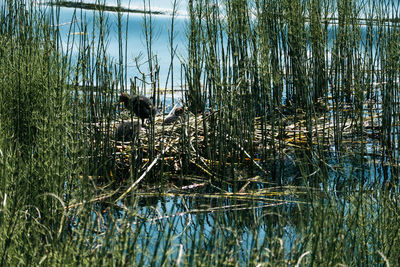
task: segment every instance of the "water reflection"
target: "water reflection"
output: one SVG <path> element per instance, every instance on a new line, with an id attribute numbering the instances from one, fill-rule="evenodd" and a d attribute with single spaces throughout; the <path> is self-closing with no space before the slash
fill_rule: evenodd
<path id="1" fill-rule="evenodd" d="M 170 250 L 172 253 L 170 257 L 177 259 L 181 247 L 187 253 L 192 250 L 203 251 L 205 258 L 222 253 L 230 256 L 224 260 L 233 263 L 248 263 L 250 251 L 258 250 L 261 255 L 270 257 L 273 253 L 277 253 L 274 257 L 282 257 L 282 262 L 291 253 L 299 234 L 307 223 L 309 208 L 307 202 L 297 202 L 287 201 L 283 198 L 275 201 L 256 197 L 245 200 L 215 196 L 206 197 L 190 195 L 172 197 L 158 196 L 137 197 L 135 201 L 138 204 L 131 207 L 122 203 L 112 207 L 105 204 L 99 204 L 93 213 L 93 219 L 96 223 L 97 234 L 97 249 L 101 249 L 105 244 L 100 243 L 105 234 L 115 230 L 118 237 L 128 225 L 131 225 L 129 239 L 141 248 L 136 255 L 136 264 L 149 264 L 153 261 L 159 264 L 161 259 L 152 257 L 158 251 Z"/>

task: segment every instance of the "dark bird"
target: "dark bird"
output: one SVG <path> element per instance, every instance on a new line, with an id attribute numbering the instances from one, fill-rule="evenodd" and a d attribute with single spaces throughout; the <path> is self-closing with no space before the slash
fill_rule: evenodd
<path id="1" fill-rule="evenodd" d="M 144 96 L 134 95 L 131 96 L 125 93 L 122 93 L 119 99 L 119 103 L 123 102 L 125 107 L 126 108 L 131 112 L 132 112 L 142 120 L 142 125 L 144 124 L 144 120 L 147 118 L 151 120 L 155 117 L 156 113 L 156 109 L 152 103 L 150 99 Z"/>
<path id="2" fill-rule="evenodd" d="M 181 107 L 179 107 L 175 106 L 165 118 L 163 122 L 163 124 L 171 124 L 178 120 L 184 113 L 184 109 Z"/>
<path id="3" fill-rule="evenodd" d="M 138 121 L 136 123 L 130 122 L 123 122 L 118 125 L 115 131 L 114 136 L 116 141 L 129 142 L 131 141 L 134 142 L 138 136 L 140 131 L 141 127 Z"/>

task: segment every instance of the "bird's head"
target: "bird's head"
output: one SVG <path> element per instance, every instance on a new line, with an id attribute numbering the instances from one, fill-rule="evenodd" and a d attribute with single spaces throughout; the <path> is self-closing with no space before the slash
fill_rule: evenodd
<path id="1" fill-rule="evenodd" d="M 129 99 L 129 97 L 127 93 L 123 92 L 120 96 L 118 104 L 123 103 L 121 102 L 127 103 L 127 102 Z"/>
<path id="2" fill-rule="evenodd" d="M 185 112 L 184 108 L 183 107 L 179 107 L 175 109 L 175 114 L 176 116 L 180 116 L 184 114 Z"/>

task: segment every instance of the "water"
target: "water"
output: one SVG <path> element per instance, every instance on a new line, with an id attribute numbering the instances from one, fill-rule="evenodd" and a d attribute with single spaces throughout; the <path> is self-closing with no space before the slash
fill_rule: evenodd
<path id="1" fill-rule="evenodd" d="M 153 55 L 156 55 L 158 63 L 160 67 L 160 82 L 161 88 L 171 88 L 171 84 L 169 70 L 171 59 L 170 35 L 173 4 L 171 0 L 155 0 L 151 1 L 144 6 L 143 1 L 117 0 L 105 1 L 106 5 L 111 6 L 120 6 L 131 9 L 145 10 L 149 10 L 149 3 L 152 11 L 161 11 L 165 15 L 153 15 L 152 20 L 154 31 L 152 46 Z M 127 33 L 126 51 L 125 48 L 125 37 L 123 41 L 123 58 L 127 59 L 126 66 L 122 66 L 126 69 L 125 87 L 129 87 L 129 79 L 136 76 L 141 77 L 136 65 L 135 58 L 138 58 L 141 64 L 141 71 L 147 73 L 151 72 L 145 63 L 147 59 L 145 34 L 143 28 L 144 18 L 143 14 L 125 13 L 121 17 L 122 25 L 122 31 L 123 37 Z M 181 76 L 181 61 L 187 58 L 187 27 L 188 23 L 187 8 L 188 0 L 179 0 L 177 7 L 177 14 L 174 25 L 174 47 L 177 51 L 173 61 L 174 67 L 174 81 L 173 86 L 177 88 L 185 83 L 180 80 Z M 96 11 L 90 10 L 79 10 L 78 17 L 78 21 L 73 23 L 74 29 L 70 32 L 71 22 L 73 18 L 74 9 L 62 7 L 60 10 L 60 29 L 62 38 L 62 42 L 65 46 L 67 38 L 75 35 L 79 35 L 82 31 L 80 26 L 82 22 L 86 23 L 89 34 L 96 20 Z M 105 12 L 109 27 L 106 50 L 110 60 L 117 64 L 119 56 L 118 15 L 116 12 Z M 332 49 L 333 41 L 336 36 L 336 25 L 329 26 L 329 43 L 330 49 Z M 84 3 L 98 3 L 98 0 L 85 0 Z M 365 36 L 366 26 L 361 26 L 363 36 Z M 385 15 L 388 17 L 393 17 L 389 9 Z M 77 55 L 78 48 L 74 47 L 72 54 Z M 64 51 L 71 50 L 72 47 L 64 47 Z M 337 17 L 337 13 L 332 13 L 331 17 Z M 369 16 L 360 14 L 360 17 Z M 84 17 L 84 21 L 79 20 Z M 328 55 L 330 61 L 330 52 Z"/>
<path id="2" fill-rule="evenodd" d="M 146 63 L 147 59 L 145 34 L 143 29 L 144 17 L 142 14 L 129 13 L 123 13 L 121 19 L 122 23 L 123 45 L 123 58 L 127 59 L 126 66 L 127 76 L 125 80 L 126 85 L 129 89 L 129 79 L 136 76 L 143 77 L 137 68 L 135 59 L 138 59 L 138 63 L 142 64 L 140 68 L 143 73 L 151 73 Z M 172 4 L 167 1 L 151 1 L 151 10 L 165 12 L 166 15 L 152 15 L 153 30 L 154 34 L 152 44 L 153 55 L 156 55 L 158 63 L 160 67 L 160 84 L 161 88 L 171 88 L 171 75 L 168 74 L 171 60 L 171 48 L 170 43 L 171 21 Z M 82 34 L 83 30 L 81 25 L 86 24 L 89 34 L 88 38 L 90 41 L 93 37 L 91 30 L 98 17 L 96 11 L 90 10 L 82 10 L 78 9 L 76 21 L 74 19 L 74 8 L 61 7 L 60 12 L 60 20 L 59 20 L 61 40 L 64 51 L 69 51 L 75 60 L 78 53 L 77 41 L 75 46 L 66 47 L 68 38 L 76 38 Z M 176 49 L 176 54 L 174 58 L 174 86 L 178 86 L 182 84 L 180 80 L 181 74 L 180 59 L 185 58 L 186 52 L 186 32 L 187 18 L 184 14 L 186 9 L 186 3 L 181 1 L 179 11 L 174 23 L 174 49 Z M 106 52 L 109 56 L 109 60 L 117 64 L 119 56 L 118 15 L 116 12 L 105 12 L 105 18 L 108 22 L 109 28 L 108 35 L 106 39 L 107 43 Z M 133 9 L 137 9 L 144 10 L 143 5 L 135 1 L 129 5 L 129 1 L 121 1 L 121 6 Z M 116 5 L 116 1 L 107 1 L 107 5 L 111 6 Z M 94 35 L 97 41 L 96 31 Z M 84 1 L 90 3 L 95 1 Z"/>
<path id="3" fill-rule="evenodd" d="M 83 0 L 82 3 L 104 3 L 108 6 L 116 6 L 120 5 L 121 7 L 133 9 L 138 9 L 143 10 L 145 5 L 148 10 L 150 5 L 151 11 L 159 11 L 164 12 L 168 14 L 172 14 L 173 4 L 173 0 L 145 0 L 145 4 L 143 0 L 108 0 L 104 1 L 94 0 Z M 186 9 L 188 0 L 177 0 L 176 3 L 177 3 L 176 7 L 178 14 L 182 15 L 186 15 Z"/>
<path id="4" fill-rule="evenodd" d="M 166 233 L 169 229 L 173 228 L 174 239 L 171 245 L 175 258 L 178 258 L 178 247 L 184 243 L 184 251 L 191 251 L 193 243 L 186 241 L 192 238 L 204 241 L 196 244 L 198 250 L 209 240 L 216 240 L 214 244 L 236 244 L 239 249 L 238 260 L 245 265 L 248 253 L 252 248 L 254 242 L 261 251 L 263 242 L 273 233 L 276 239 L 281 238 L 283 243 L 282 248 L 284 257 L 289 258 L 299 236 L 307 223 L 305 213 L 309 212 L 298 207 L 306 204 L 297 205 L 291 204 L 265 206 L 265 201 L 259 200 L 244 202 L 218 198 L 213 200 L 208 198 L 186 197 L 154 198 L 153 203 L 146 201 L 138 211 L 139 215 L 148 220 L 139 236 L 144 239 L 148 238 L 148 232 L 153 233 L 150 244 L 158 243 L 159 233 Z M 170 59 L 170 55 L 168 43 L 171 18 L 168 14 L 171 12 L 171 4 L 166 1 L 152 1 L 152 10 L 166 12 L 167 15 L 153 15 L 153 21 L 156 34 L 153 45 L 153 51 L 157 56 L 160 67 L 160 79 L 162 87 L 166 84 Z M 146 50 L 143 31 L 143 15 L 137 14 L 123 14 L 122 22 L 129 21 L 123 25 L 123 31 L 127 28 L 127 55 L 127 73 L 129 79 L 140 75 L 135 65 L 135 59 Z M 367 164 L 360 166 L 352 161 L 344 170 L 331 172 L 332 184 L 328 184 L 328 188 L 332 193 L 336 189 L 332 186 L 343 180 L 342 184 L 347 185 L 348 180 L 359 176 L 349 172 L 353 166 L 367 170 L 366 178 L 370 179 L 372 183 L 383 181 L 383 170 Z M 181 3 L 178 16 L 175 23 L 177 53 L 181 58 L 185 58 L 186 42 L 185 34 L 187 21 L 184 7 L 187 3 Z M 114 62 L 118 62 L 118 56 L 117 14 L 112 12 L 105 12 L 111 26 L 108 41 L 107 52 Z M 63 42 L 69 36 L 80 32 L 79 27 L 73 32 L 69 32 L 69 23 L 72 19 L 73 9 L 67 8 L 62 8 L 60 23 L 66 23 L 65 26 L 61 26 Z M 83 10 L 83 16 L 88 24 L 88 29 L 92 28 L 96 12 Z M 119 210 L 111 215 L 126 224 L 127 216 L 125 210 Z M 177 79 L 180 75 L 179 61 L 177 57 L 174 62 L 175 66 L 175 87 L 182 82 Z M 143 8 L 139 0 L 129 4 L 129 1 L 121 1 L 122 6 L 132 8 Z M 137 227 L 132 218 L 132 231 L 136 231 Z M 272 249 L 273 240 L 268 240 L 268 249 Z M 226 236 L 226 240 L 219 240 L 217 235 Z M 155 247 L 151 244 L 147 249 L 151 251 Z M 116 5 L 111 1 L 107 1 L 107 5 Z M 142 65 L 143 71 L 148 72 L 145 65 Z M 285 175 L 289 174 L 291 170 L 285 169 Z M 237 236 L 232 236 L 232 228 Z M 298 174 L 298 169 L 291 171 Z M 215 226 L 220 227 L 218 230 L 214 230 Z M 141 61 L 146 61 L 143 55 Z M 280 216 L 270 216 L 275 213 Z M 103 231 L 108 231 L 106 226 Z M 144 263 L 150 263 L 147 259 Z M 219 209 L 211 210 L 215 207 Z"/>
<path id="5" fill-rule="evenodd" d="M 220 253 L 230 246 L 234 246 L 237 250 L 234 254 L 233 259 L 243 264 L 248 263 L 253 248 L 262 249 L 273 249 L 273 245 L 278 245 L 282 251 L 282 255 L 289 256 L 293 248 L 294 241 L 297 237 L 296 231 L 300 226 L 301 220 L 299 215 L 303 212 L 303 208 L 293 203 L 280 204 L 278 199 L 277 202 L 269 201 L 263 198 L 242 201 L 218 196 L 205 198 L 189 194 L 181 197 L 142 197 L 137 210 L 138 216 L 147 220 L 137 220 L 125 211 L 125 205 L 120 202 L 121 209 L 115 208 L 101 213 L 103 223 L 98 226 L 101 231 L 96 239 L 96 250 L 102 247 L 101 232 L 111 230 L 114 221 L 120 230 L 129 219 L 132 233 L 138 234 L 138 240 L 149 240 L 148 246 L 141 247 L 136 258 L 137 265 L 141 255 L 145 257 L 145 265 L 149 264 L 154 250 L 170 250 L 173 258 L 177 258 L 180 245 L 186 253 L 191 250 L 207 251 Z M 268 236 L 273 231 L 278 232 L 284 243 L 280 244 Z M 169 243 L 165 242 L 157 243 L 164 237 L 168 231 L 172 231 L 172 237 Z M 99 206 L 97 210 L 106 210 L 106 207 Z M 159 235 L 160 231 L 164 231 L 164 235 Z M 190 242 L 197 239 L 196 243 Z M 94 215 L 94 219 L 98 216 Z"/>

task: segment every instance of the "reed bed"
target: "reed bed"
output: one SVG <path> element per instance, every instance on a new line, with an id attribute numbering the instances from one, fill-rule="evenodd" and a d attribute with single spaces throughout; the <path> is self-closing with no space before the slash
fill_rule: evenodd
<path id="1" fill-rule="evenodd" d="M 127 69 L 129 41 L 126 37 L 128 15 L 117 8 L 114 14 L 101 0 L 92 6 L 93 21 L 85 21 L 87 13 L 78 8 L 74 10 L 66 39 L 60 35 L 60 7 L 55 1 L 48 5 L 40 5 L 33 1 L 6 0 L 0 6 L 0 190 L 0 265 L 163 265 L 296 266 L 375 265 L 396 266 L 399 262 L 399 123 L 398 96 L 399 50 L 398 3 L 394 1 L 312 0 L 307 1 L 245 0 L 188 0 L 187 55 L 177 55 L 174 43 L 174 23 L 177 1 L 173 1 L 169 49 L 171 53 L 170 75 L 166 85 L 171 84 L 172 104 L 182 105 L 187 112 L 172 125 L 163 124 L 167 111 L 167 90 L 160 85 L 158 60 L 153 50 L 156 29 L 153 24 L 156 14 L 150 11 L 151 1 L 143 1 L 143 31 L 147 48 L 135 62 L 140 76 L 128 77 Z M 117 105 L 120 92 L 150 95 L 159 111 L 155 119 L 137 132 L 134 141 L 120 142 L 115 137 L 117 126 L 123 122 L 137 123 L 137 118 Z M 111 59 L 107 54 L 111 14 L 116 16 L 118 35 L 118 59 Z M 180 78 L 183 98 L 178 100 L 175 80 Z M 174 70 L 181 68 L 181 77 L 173 76 Z M 180 57 L 181 65 L 174 66 L 175 57 Z"/>

